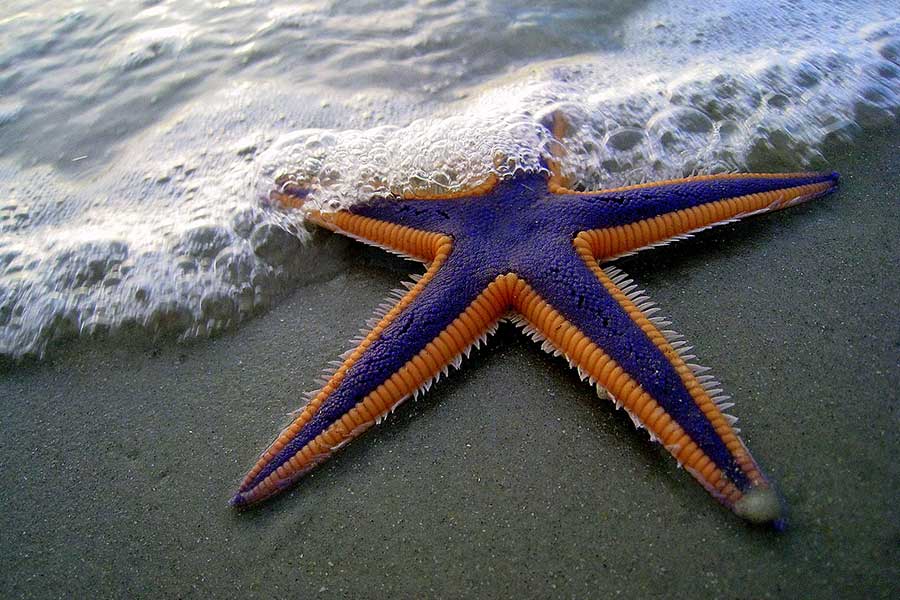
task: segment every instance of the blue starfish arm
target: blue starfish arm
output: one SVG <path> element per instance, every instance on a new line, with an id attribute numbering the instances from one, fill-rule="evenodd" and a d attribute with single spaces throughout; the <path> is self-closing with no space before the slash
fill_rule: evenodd
<path id="1" fill-rule="evenodd" d="M 324 228 L 359 241 L 417 261 L 432 263 L 441 244 L 442 235 L 411 226 L 412 217 L 405 223 L 401 217 L 413 215 L 401 212 L 398 219 L 394 220 L 367 216 L 364 211 L 354 212 L 343 210 L 336 212 L 311 211 L 307 216 L 308 220 Z M 399 202 L 389 202 L 390 206 Z M 383 203 L 383 200 L 373 202 Z"/>
<path id="2" fill-rule="evenodd" d="M 449 238 L 440 236 L 429 270 L 392 306 L 384 305 L 378 319 L 328 378 L 321 389 L 311 395 L 309 402 L 262 455 L 244 479 L 231 503 L 240 507 L 258 502 L 287 487 L 342 446 L 382 419 L 406 398 L 425 389 L 451 366 L 458 366 L 462 356 L 487 336 L 505 312 L 508 305 L 504 279 L 468 274 L 462 257 L 455 256 Z"/>
<path id="3" fill-rule="evenodd" d="M 580 230 L 592 230 L 593 246 L 598 256 L 609 259 L 631 253 L 643 248 L 682 238 L 697 231 L 752 215 L 788 207 L 822 196 L 836 189 L 839 179 L 838 173 L 795 173 L 791 174 L 732 174 L 703 176 L 638 185 L 596 192 L 570 192 L 561 188 L 555 190 L 563 199 L 576 205 L 580 219 L 578 225 Z"/>
<path id="4" fill-rule="evenodd" d="M 796 173 L 743 173 L 708 175 L 666 180 L 596 191 L 577 191 L 569 187 L 571 182 L 563 174 L 562 163 L 568 152 L 563 141 L 567 136 L 570 126 L 565 114 L 557 110 L 550 115 L 547 124 L 555 141 L 543 162 L 549 172 L 547 188 L 551 194 L 563 197 L 572 204 L 568 211 L 576 217 L 578 231 L 589 231 L 595 256 L 607 260 L 686 237 L 695 232 L 754 214 L 785 208 L 823 196 L 835 190 L 839 182 L 839 173 L 800 172 Z"/>
<path id="5" fill-rule="evenodd" d="M 602 392 L 628 411 L 636 425 L 646 428 L 714 497 L 744 518 L 758 522 L 778 521 L 782 509 L 778 498 L 732 426 L 732 417 L 724 413 L 727 397 L 718 395 L 723 390 L 711 388 L 682 355 L 684 347 L 655 324 L 661 320 L 652 316 L 654 311 L 641 292 L 621 289 L 631 283 L 616 269 L 601 269 L 585 236 L 579 235 L 567 251 L 556 251 L 551 265 L 539 259 L 520 269 L 519 274 L 530 286 L 513 302 L 529 332 L 561 354 Z"/>

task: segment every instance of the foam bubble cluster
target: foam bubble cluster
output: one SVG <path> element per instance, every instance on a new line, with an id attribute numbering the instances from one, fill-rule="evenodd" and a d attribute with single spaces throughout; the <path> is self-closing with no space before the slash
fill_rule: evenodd
<path id="1" fill-rule="evenodd" d="M 323 210 L 338 210 L 375 196 L 398 196 L 447 192 L 473 187 L 481 183 L 492 173 L 506 177 L 520 169 L 539 168 L 541 156 L 546 155 L 551 137 L 549 131 L 523 104 L 514 112 L 487 94 L 468 106 L 459 114 L 448 117 L 416 120 L 404 127 L 383 126 L 366 130 L 309 130 L 294 132 L 279 139 L 261 155 L 257 177 L 258 193 L 264 196 L 276 183 L 282 187 L 299 185 L 311 191 L 308 207 Z"/>
<path id="2" fill-rule="evenodd" d="M 363 131 L 297 131 L 277 141 L 262 157 L 258 184 L 264 188 L 298 184 L 311 192 L 307 208 L 337 210 L 377 195 L 394 195 L 463 190 L 483 181 L 490 172 L 503 177 L 520 168 L 535 169 L 554 143 L 565 147 L 562 167 L 567 178 L 583 190 L 700 173 L 817 169 L 827 168 L 825 153 L 841 144 L 851 143 L 864 132 L 893 125 L 900 113 L 899 21 L 887 20 L 845 33 L 840 42 L 796 44 L 782 50 L 721 56 L 721 48 L 714 48 L 717 59 L 698 51 L 692 59 L 680 55 L 677 66 L 661 57 L 654 63 L 640 63 L 632 56 L 579 57 L 577 61 L 558 61 L 540 68 L 530 67 L 522 80 L 483 90 L 476 100 L 460 105 L 453 116 L 417 120 L 405 127 L 385 127 Z M 553 114 L 561 114 L 568 124 L 564 139 L 552 140 L 549 130 Z M 643 25 L 655 30 L 671 28 L 657 22 Z M 633 35 L 648 34 L 636 26 Z"/>

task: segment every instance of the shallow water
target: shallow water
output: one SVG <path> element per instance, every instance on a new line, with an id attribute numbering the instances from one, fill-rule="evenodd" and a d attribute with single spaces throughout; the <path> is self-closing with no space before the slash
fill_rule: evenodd
<path id="1" fill-rule="evenodd" d="M 427 189 L 453 189 L 479 182 L 489 173 L 535 167 L 553 141 L 546 127 L 549 116 L 560 111 L 570 122 L 564 171 L 583 186 L 593 188 L 699 172 L 826 168 L 825 154 L 848 147 L 899 118 L 900 106 L 900 22 L 892 2 L 724 2 L 700 9 L 690 2 L 565 2 L 566 9 L 532 8 L 525 2 L 240 2 L 143 2 L 106 6 L 85 2 L 7 2 L 0 18 L 0 355 L 41 354 L 57 338 L 137 328 L 147 335 L 206 336 L 270 307 L 287 286 L 317 273 L 324 258 L 303 240 L 302 213 L 276 211 L 265 200 L 277 177 L 286 177 L 312 187 L 311 205 L 341 207 L 376 194 Z"/>

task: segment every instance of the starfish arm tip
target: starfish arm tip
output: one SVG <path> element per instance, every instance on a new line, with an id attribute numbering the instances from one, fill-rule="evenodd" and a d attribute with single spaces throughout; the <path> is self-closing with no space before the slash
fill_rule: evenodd
<path id="1" fill-rule="evenodd" d="M 754 524 L 762 524 L 771 523 L 779 530 L 784 529 L 783 506 L 777 493 L 773 488 L 759 486 L 751 489 L 742 496 L 733 506 L 733 510 L 736 515 Z"/>

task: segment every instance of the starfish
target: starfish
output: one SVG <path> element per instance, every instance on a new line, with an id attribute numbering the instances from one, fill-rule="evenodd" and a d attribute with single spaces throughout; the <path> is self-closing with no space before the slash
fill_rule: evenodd
<path id="1" fill-rule="evenodd" d="M 597 191 L 575 191 L 566 187 L 555 156 L 543 168 L 502 179 L 492 174 L 481 186 L 459 193 L 436 196 L 377 198 L 342 211 L 312 211 L 307 218 L 324 228 L 426 263 L 428 269 L 380 307 L 376 317 L 317 390 L 246 475 L 230 504 L 241 508 L 261 501 L 283 490 L 409 398 L 420 394 L 489 337 L 503 318 L 512 320 L 554 354 L 563 356 L 581 375 L 649 432 L 714 498 L 748 521 L 784 527 L 782 501 L 739 437 L 728 409 L 734 405 L 705 367 L 691 363 L 686 342 L 668 326 L 647 296 L 620 270 L 605 263 L 627 254 L 687 237 L 694 232 L 750 215 L 791 206 L 832 192 L 839 182 L 837 173 L 743 174 L 708 175 Z M 306 191 L 286 188 L 273 196 L 287 205 L 301 205 Z"/>

